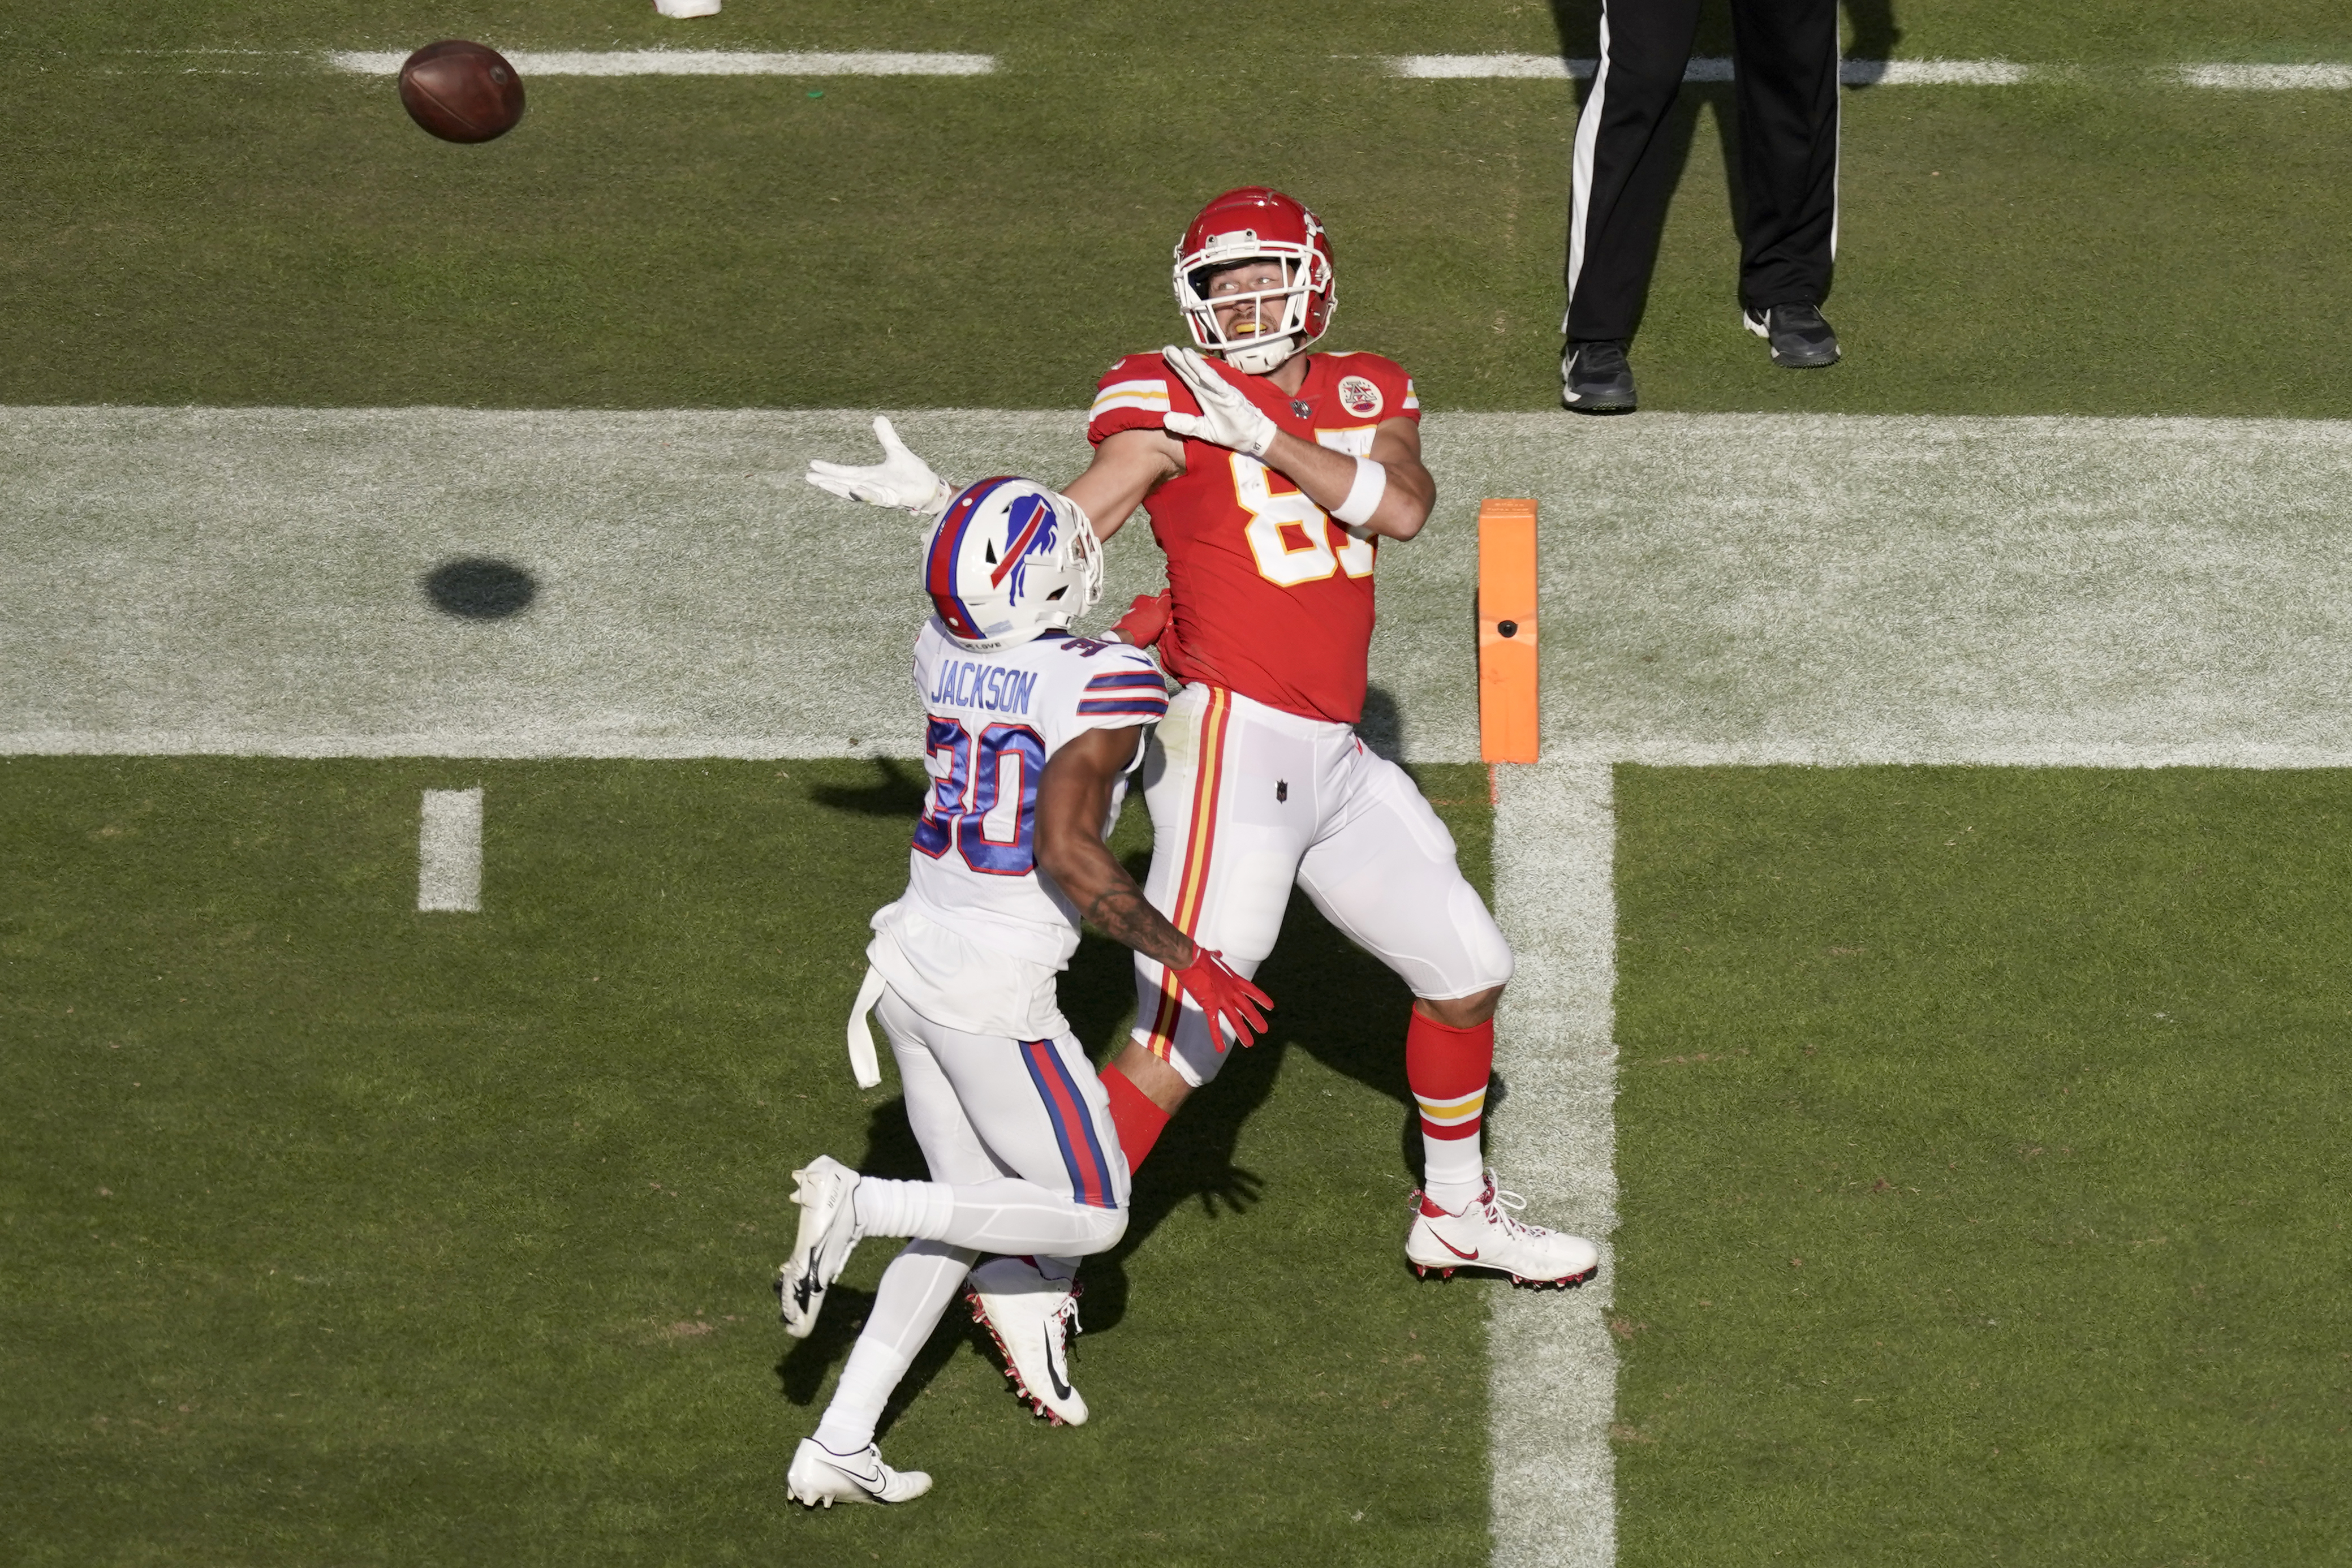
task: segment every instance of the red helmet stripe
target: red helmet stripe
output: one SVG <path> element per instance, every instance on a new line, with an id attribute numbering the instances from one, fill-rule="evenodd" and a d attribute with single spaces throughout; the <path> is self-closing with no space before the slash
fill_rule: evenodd
<path id="1" fill-rule="evenodd" d="M 984 636 L 972 614 L 956 592 L 955 569 L 971 521 L 981 502 L 1008 479 L 1001 476 L 971 485 L 954 500 L 934 535 L 926 566 L 926 587 L 943 621 L 959 636 L 977 641 Z"/>
<path id="2" fill-rule="evenodd" d="M 1050 506 L 1041 501 L 1034 506 L 1028 525 L 1008 549 L 991 576 L 991 587 L 999 585 L 1019 563 L 1038 533 L 1050 511 Z"/>

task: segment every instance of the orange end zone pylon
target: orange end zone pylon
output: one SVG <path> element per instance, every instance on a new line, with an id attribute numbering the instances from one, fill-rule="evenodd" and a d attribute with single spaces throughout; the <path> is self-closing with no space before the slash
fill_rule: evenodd
<path id="1" fill-rule="evenodd" d="M 1538 755 L 1538 689 L 1536 503 L 1533 500 L 1486 500 L 1482 502 L 1479 517 L 1479 686 L 1482 758 L 1488 763 L 1535 763 Z"/>

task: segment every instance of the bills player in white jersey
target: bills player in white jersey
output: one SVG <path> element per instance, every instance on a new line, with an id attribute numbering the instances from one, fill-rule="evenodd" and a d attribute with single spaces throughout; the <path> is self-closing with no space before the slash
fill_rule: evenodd
<path id="1" fill-rule="evenodd" d="M 1129 1174 L 1102 1085 L 1057 1006 L 1055 979 L 1077 945 L 1079 912 L 1171 969 L 1189 995 L 1245 1043 L 1263 1022 L 1264 994 L 1156 914 L 1103 843 L 1150 726 L 1167 710 L 1164 679 L 1147 650 L 1066 635 L 1099 591 L 1099 549 L 1083 513 L 1063 497 L 1023 479 L 992 479 L 968 488 L 946 508 L 927 543 L 923 576 L 936 612 L 917 638 L 914 679 L 927 707 L 925 753 L 931 786 L 913 836 L 908 890 L 874 916 L 868 973 L 848 1032 L 853 1066 L 863 1086 L 880 1081 L 867 1016 L 879 1015 L 900 1073 L 909 1121 L 933 1179 L 916 1183 L 866 1177 L 823 1155 L 794 1173 L 800 1230 L 778 1281 L 787 1332 L 804 1338 L 856 1242 L 868 1234 L 913 1238 L 887 1268 L 872 1310 L 817 1431 L 800 1444 L 787 1475 L 790 1495 L 805 1504 L 907 1500 L 929 1489 L 929 1476 L 883 1465 L 873 1435 L 884 1404 L 982 1253 L 1013 1255 L 1013 1288 L 983 1317 L 1003 1343 L 1016 1384 L 1034 1384 L 1040 1410 L 1068 1421 L 1087 1415 L 1061 1371 L 1076 1258 L 1113 1247 L 1124 1233 Z M 1051 822 L 1055 848 L 1040 858 L 1040 825 Z"/>

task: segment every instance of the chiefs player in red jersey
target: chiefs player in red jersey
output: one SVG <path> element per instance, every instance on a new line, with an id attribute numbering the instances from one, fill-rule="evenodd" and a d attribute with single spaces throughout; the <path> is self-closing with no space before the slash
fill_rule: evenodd
<path id="1" fill-rule="evenodd" d="M 1247 976 L 1271 952 L 1294 884 L 1340 930 L 1398 973 L 1416 996 L 1403 1031 L 1408 1081 L 1421 1110 L 1425 1172 L 1406 1247 L 1416 1268 L 1490 1268 L 1528 1282 L 1579 1284 L 1598 1268 L 1591 1242 L 1522 1223 L 1480 1158 L 1479 1131 L 1493 1055 L 1493 1016 L 1513 960 L 1497 925 L 1457 868 L 1452 837 L 1402 768 L 1370 752 L 1352 731 L 1363 705 L 1379 548 L 1418 535 L 1433 510 L 1435 484 L 1421 460 L 1418 395 L 1402 367 L 1372 353 L 1307 353 L 1330 321 L 1336 296 L 1333 252 L 1316 216 L 1282 193 L 1252 186 L 1220 195 L 1192 221 L 1176 252 L 1174 289 L 1195 345 L 1123 358 L 1100 379 L 1087 429 L 1094 460 L 1066 489 L 1107 540 L 1140 505 L 1168 560 L 1168 594 L 1139 602 L 1118 628 L 1129 641 L 1158 643 L 1165 668 L 1183 685 L 1150 744 L 1143 779 L 1156 844 L 1142 897 L 1181 930 Z M 1139 1165 L 1175 1108 L 1218 1072 L 1227 1046 L 1158 962 L 1138 956 L 1138 1016 L 1131 1040 L 1104 1074 L 1124 1152 Z M 877 421 L 891 461 L 871 468 L 814 464 L 811 480 L 845 496 L 925 510 L 949 490 Z M 1117 934 L 1132 889 L 1103 893 L 1083 914 Z M 1088 817 L 1041 810 L 1040 860 L 1053 864 L 1055 825 Z"/>

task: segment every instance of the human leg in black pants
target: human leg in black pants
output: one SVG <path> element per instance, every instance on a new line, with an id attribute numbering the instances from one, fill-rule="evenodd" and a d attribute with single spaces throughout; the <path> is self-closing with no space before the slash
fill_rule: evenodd
<path id="1" fill-rule="evenodd" d="M 1830 290 L 1837 233 L 1839 110 L 1839 36 L 1835 0 L 1734 0 L 1732 11 L 1742 194 L 1741 303 L 1749 330 L 1770 340 L 1776 363 L 1795 368 L 1830 364 L 1839 356 L 1835 341 L 1817 310 Z"/>
<path id="2" fill-rule="evenodd" d="M 1622 342 L 1632 337 L 1654 268 L 1664 215 L 1680 160 L 1663 132 L 1688 62 L 1699 16 L 1700 0 L 1603 0 L 1598 69 L 1577 124 L 1565 280 L 1569 301 L 1565 332 L 1570 342 Z"/>
<path id="3" fill-rule="evenodd" d="M 1599 412 L 1630 411 L 1635 396 L 1622 351 L 1641 314 L 1679 157 L 1664 131 L 1688 62 L 1698 19 L 1699 0 L 1603 0 L 1598 69 L 1577 126 L 1566 268 L 1568 356 L 1563 361 L 1563 401 L 1571 408 Z M 1836 218 L 1837 0 L 1735 0 L 1734 18 L 1744 184 L 1742 304 L 1756 309 L 1780 357 L 1780 322 L 1768 315 L 1771 307 L 1817 306 L 1827 289 Z M 1830 338 L 1825 358 L 1781 359 L 1782 363 L 1827 363 L 1836 356 Z"/>

